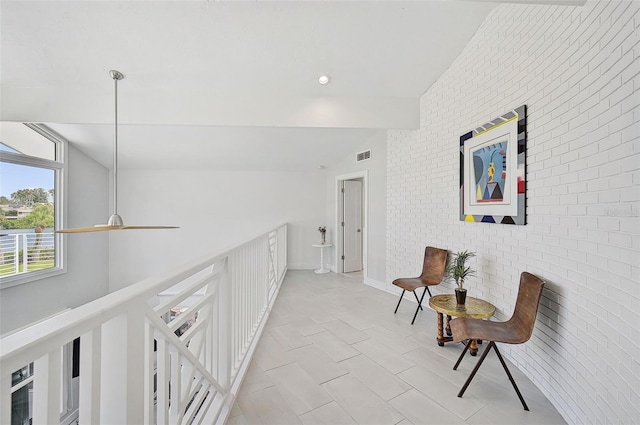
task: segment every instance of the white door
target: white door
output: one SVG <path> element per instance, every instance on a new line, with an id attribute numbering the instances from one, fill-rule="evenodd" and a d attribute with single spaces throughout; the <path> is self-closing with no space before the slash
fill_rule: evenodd
<path id="1" fill-rule="evenodd" d="M 363 240 L 362 225 L 362 181 L 346 180 L 343 187 L 343 212 L 344 222 L 343 229 L 344 273 L 353 272 L 362 270 L 362 244 Z"/>

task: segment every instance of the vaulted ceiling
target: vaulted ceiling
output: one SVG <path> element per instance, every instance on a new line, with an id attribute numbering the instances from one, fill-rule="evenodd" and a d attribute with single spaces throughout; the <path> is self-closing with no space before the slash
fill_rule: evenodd
<path id="1" fill-rule="evenodd" d="M 119 85 L 120 153 L 123 168 L 210 167 L 262 169 L 305 169 L 329 164 L 391 128 L 418 128 L 418 100 L 456 58 L 495 4 L 478 1 L 271 2 L 151 1 L 4 1 L 0 2 L 0 40 L 1 120 L 43 122 L 102 164 L 110 168 L 114 117 L 113 83 L 107 71 L 115 68 L 126 75 Z M 330 84 L 318 85 L 319 75 L 330 74 Z"/>

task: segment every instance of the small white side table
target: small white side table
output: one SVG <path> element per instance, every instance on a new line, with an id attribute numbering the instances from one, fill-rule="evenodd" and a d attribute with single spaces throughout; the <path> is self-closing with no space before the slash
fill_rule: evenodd
<path id="1" fill-rule="evenodd" d="M 328 244 L 316 244 L 312 245 L 313 247 L 320 248 L 320 268 L 315 270 L 314 272 L 318 274 L 330 273 L 330 270 L 324 267 L 324 248 L 330 247 L 334 246 L 330 243 Z"/>

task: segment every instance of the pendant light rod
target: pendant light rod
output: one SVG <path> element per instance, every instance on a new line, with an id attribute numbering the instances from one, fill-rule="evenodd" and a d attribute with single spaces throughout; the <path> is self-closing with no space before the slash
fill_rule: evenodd
<path id="1" fill-rule="evenodd" d="M 120 72 L 116 70 L 112 70 L 108 72 L 114 81 L 115 94 L 114 111 L 115 115 L 114 124 L 114 148 L 113 153 L 114 157 L 113 180 L 113 215 L 110 216 L 106 225 L 102 224 L 95 225 L 91 227 L 83 227 L 77 228 L 56 230 L 55 233 L 81 233 L 98 232 L 114 230 L 154 229 L 173 229 L 177 226 L 125 226 L 121 217 L 117 212 L 118 198 L 118 81 L 123 79 L 124 75 Z"/>
<path id="2" fill-rule="evenodd" d="M 113 214 L 109 219 L 108 224 L 110 226 L 123 226 L 123 221 L 117 212 L 118 198 L 118 186 L 117 188 L 118 180 L 118 81 L 123 79 L 124 75 L 120 72 L 116 70 L 111 70 L 110 75 L 114 82 L 114 117 L 115 115 L 114 124 L 114 154 L 113 185 L 114 189 Z"/>

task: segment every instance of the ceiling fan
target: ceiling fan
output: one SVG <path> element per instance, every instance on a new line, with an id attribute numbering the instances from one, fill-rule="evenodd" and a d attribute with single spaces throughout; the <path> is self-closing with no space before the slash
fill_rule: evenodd
<path id="1" fill-rule="evenodd" d="M 113 173 L 114 179 L 114 188 L 113 213 L 109 218 L 107 224 L 99 224 L 89 227 L 65 229 L 56 230 L 55 233 L 81 233 L 105 231 L 116 230 L 155 229 L 168 229 L 179 228 L 176 226 L 142 226 L 138 225 L 132 226 L 124 225 L 122 218 L 117 212 L 118 190 L 118 115 L 117 111 L 118 103 L 117 93 L 118 85 L 118 81 L 123 79 L 124 75 L 120 72 L 112 69 L 109 73 L 114 82 L 115 90 L 115 109 L 114 132 L 114 169 Z"/>

